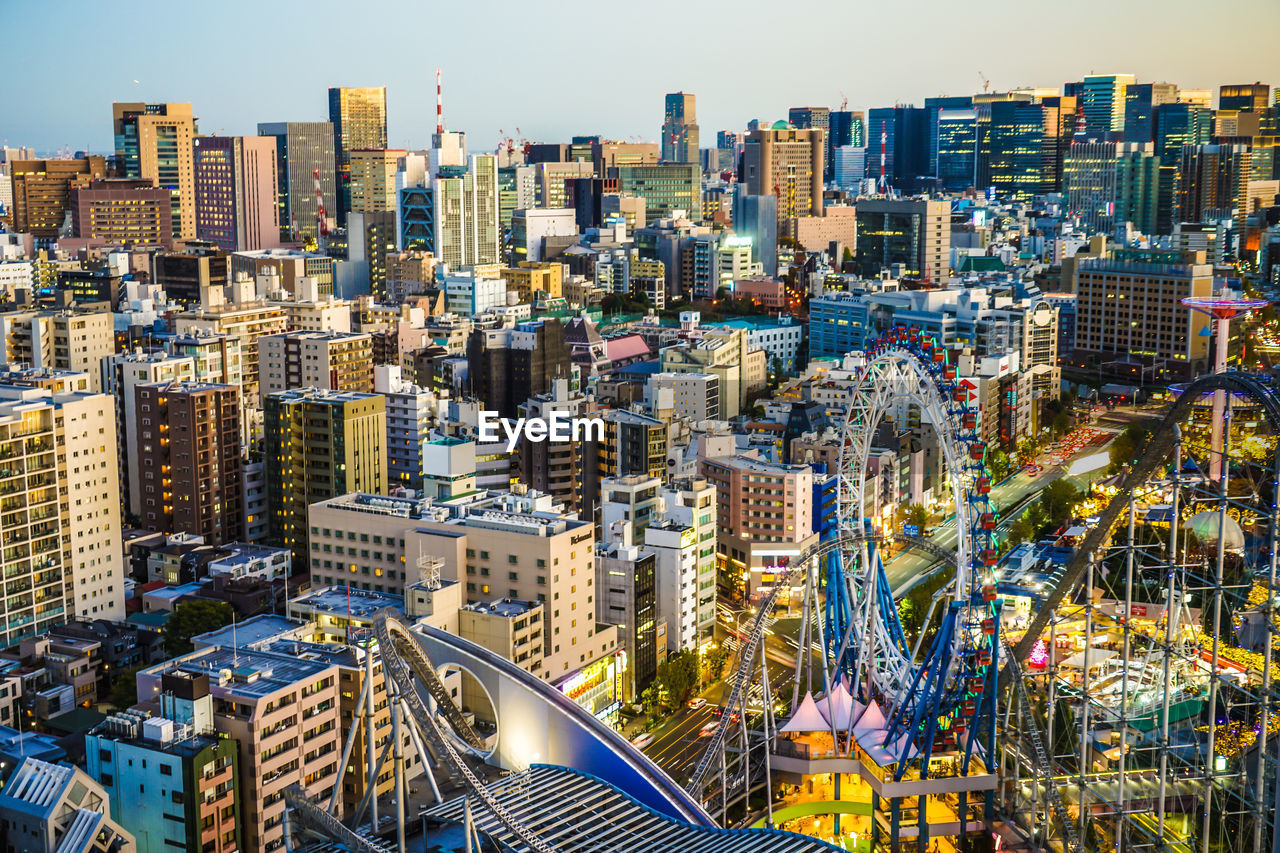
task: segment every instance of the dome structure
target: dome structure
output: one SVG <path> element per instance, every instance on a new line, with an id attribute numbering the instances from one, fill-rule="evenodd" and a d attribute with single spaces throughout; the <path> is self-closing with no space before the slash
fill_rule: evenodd
<path id="1" fill-rule="evenodd" d="M 1221 531 L 1225 550 L 1235 552 L 1244 551 L 1244 533 L 1237 521 L 1228 515 L 1222 518 L 1218 510 L 1205 510 L 1190 517 L 1183 525 L 1184 529 L 1195 535 L 1201 542 L 1216 545 Z"/>

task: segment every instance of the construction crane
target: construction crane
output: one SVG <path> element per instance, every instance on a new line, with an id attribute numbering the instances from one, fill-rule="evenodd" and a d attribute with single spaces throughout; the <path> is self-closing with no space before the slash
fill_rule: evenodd
<path id="1" fill-rule="evenodd" d="M 532 143 L 525 138 L 519 126 L 516 126 L 516 137 L 520 145 L 525 156 L 528 157 L 531 152 Z"/>
<path id="2" fill-rule="evenodd" d="M 847 111 L 848 101 L 849 100 L 843 90 L 839 90 L 842 98 L 840 109 L 841 113 Z"/>
<path id="3" fill-rule="evenodd" d="M 985 93 L 989 91 L 990 86 L 990 82 L 988 78 L 979 69 L 978 74 L 983 85 L 983 92 Z"/>
<path id="4" fill-rule="evenodd" d="M 313 173 L 314 187 L 317 205 L 317 244 L 318 250 L 321 254 L 325 254 L 327 239 L 329 232 L 327 215 L 324 205 L 319 169 L 314 169 Z"/>

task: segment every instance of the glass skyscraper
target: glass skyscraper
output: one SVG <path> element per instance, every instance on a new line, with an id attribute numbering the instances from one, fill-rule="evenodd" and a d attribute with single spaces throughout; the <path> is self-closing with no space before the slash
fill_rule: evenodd
<path id="1" fill-rule="evenodd" d="M 940 189 L 945 192 L 961 191 L 970 187 L 976 187 L 977 145 L 977 113 L 972 109 L 940 109 L 936 118 L 937 131 L 935 144 L 936 150 L 936 173 Z"/>

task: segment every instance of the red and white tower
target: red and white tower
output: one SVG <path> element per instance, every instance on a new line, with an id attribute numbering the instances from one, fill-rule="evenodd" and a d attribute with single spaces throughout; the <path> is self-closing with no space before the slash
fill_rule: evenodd
<path id="1" fill-rule="evenodd" d="M 1216 346 L 1214 374 L 1226 372 L 1231 319 L 1262 308 L 1269 304 L 1267 300 L 1230 297 L 1229 292 L 1220 296 L 1183 298 L 1180 303 L 1196 311 L 1213 317 Z M 1216 481 L 1226 474 L 1223 427 L 1226 397 L 1225 390 L 1216 390 L 1214 396 L 1211 429 L 1210 478 Z"/>

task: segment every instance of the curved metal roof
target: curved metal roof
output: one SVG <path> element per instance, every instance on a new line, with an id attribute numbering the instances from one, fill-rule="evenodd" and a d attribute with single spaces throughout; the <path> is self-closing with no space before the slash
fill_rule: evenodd
<path id="1" fill-rule="evenodd" d="M 674 819 L 648 808 L 597 777 L 564 767 L 534 764 L 527 771 L 502 778 L 487 788 L 524 825 L 537 827 L 538 836 L 560 853 L 826 853 L 840 849 L 817 839 L 778 830 L 707 828 Z M 477 828 L 497 841 L 518 848 L 518 842 L 496 818 L 481 807 L 472 811 Z M 422 814 L 440 820 L 462 823 L 464 816 L 464 797 L 428 808 Z"/>

